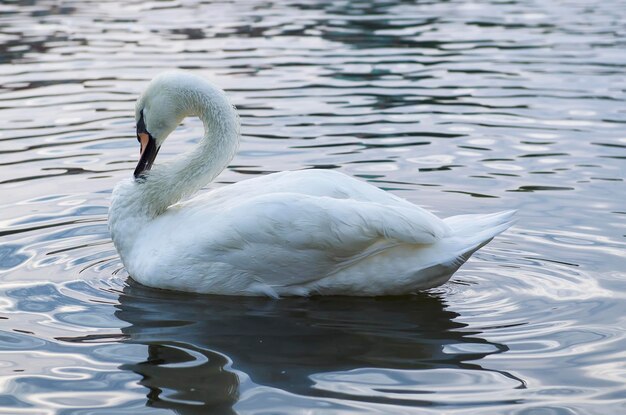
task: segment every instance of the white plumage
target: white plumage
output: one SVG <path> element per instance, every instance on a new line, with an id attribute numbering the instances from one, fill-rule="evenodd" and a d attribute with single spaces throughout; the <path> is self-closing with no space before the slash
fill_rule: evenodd
<path id="1" fill-rule="evenodd" d="M 205 127 L 205 137 L 195 150 L 172 162 L 151 167 L 151 162 L 132 179 L 122 181 L 114 189 L 109 219 L 112 238 L 130 275 L 141 284 L 160 288 L 213 294 L 287 296 L 292 295 L 374 295 L 403 294 L 443 284 L 479 248 L 510 225 L 513 211 L 487 215 L 463 215 L 442 220 L 425 210 L 389 193 L 340 173 L 327 170 L 308 170 L 276 173 L 244 181 L 204 193 L 190 200 L 180 201 L 215 178 L 234 156 L 239 140 L 239 125 L 236 113 L 222 91 L 197 76 L 182 72 L 170 72 L 155 77 L 137 103 L 138 137 L 142 136 L 142 161 L 145 157 L 148 134 L 157 151 L 165 139 L 186 116 L 199 116 Z M 145 126 L 146 135 L 141 136 L 140 124 Z"/>

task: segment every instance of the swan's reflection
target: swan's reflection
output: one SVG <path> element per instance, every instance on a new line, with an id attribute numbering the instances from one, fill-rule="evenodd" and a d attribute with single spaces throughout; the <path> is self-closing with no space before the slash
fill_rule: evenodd
<path id="1" fill-rule="evenodd" d="M 143 385 L 149 388 L 149 406 L 170 408 L 185 414 L 209 413 L 233 413 L 231 407 L 238 400 L 239 378 L 230 367 L 247 374 L 254 383 L 301 395 L 334 396 L 312 387 L 311 375 L 362 368 L 410 369 L 459 368 L 481 370 L 480 366 L 466 362 L 504 351 L 505 346 L 488 342 L 463 329 L 466 325 L 454 321 L 457 314 L 448 310 L 440 298 L 427 294 L 398 298 L 356 298 L 334 297 L 283 299 L 199 296 L 154 290 L 130 283 L 121 296 L 117 317 L 129 323 L 123 330 L 130 342 L 148 345 L 148 355 L 145 361 L 122 366 L 141 375 Z"/>

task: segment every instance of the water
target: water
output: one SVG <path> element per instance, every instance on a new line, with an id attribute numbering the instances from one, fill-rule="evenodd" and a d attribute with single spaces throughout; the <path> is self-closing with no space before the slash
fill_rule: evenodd
<path id="1" fill-rule="evenodd" d="M 626 413 L 626 162 L 625 1 L 464 1 L 406 3 L 397 1 L 233 2 L 199 3 L 183 0 L 146 2 L 3 2 L 0 6 L 0 324 L 0 413 L 9 414 L 581 414 Z M 184 295 L 147 289 L 129 280 L 109 239 L 106 221 L 109 194 L 117 181 L 132 174 L 138 152 L 133 119 L 133 102 L 151 77 L 166 68 L 186 68 L 223 85 L 239 109 L 244 128 L 241 151 L 212 188 L 270 172 L 315 167 L 336 169 L 395 193 L 443 216 L 518 208 L 519 223 L 481 250 L 444 286 L 413 297 L 369 299 L 325 298 L 273 300 Z M 187 120 L 160 152 L 161 160 L 192 147 L 203 131 L 198 120 Z"/>

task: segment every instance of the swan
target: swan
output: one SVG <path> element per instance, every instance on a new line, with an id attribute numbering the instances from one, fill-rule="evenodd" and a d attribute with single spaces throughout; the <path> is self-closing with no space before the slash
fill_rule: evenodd
<path id="1" fill-rule="evenodd" d="M 119 182 L 113 190 L 109 212 L 109 227 L 112 239 L 123 264 L 132 278 L 143 285 L 157 288 L 209 294 L 276 297 L 283 296 L 337 295 L 369 296 L 407 294 L 443 284 L 473 253 L 511 225 L 514 211 L 456 216 L 442 219 L 405 200 L 371 185 L 335 171 L 319 169 L 280 172 L 242 181 L 188 198 L 213 180 L 232 160 L 238 147 L 240 126 L 237 113 L 222 90 L 197 75 L 176 71 L 156 75 L 136 103 L 137 138 L 140 144 L 140 158 L 132 177 Z M 195 149 L 167 163 L 152 165 L 160 148 L 170 133 L 188 116 L 198 116 L 203 123 L 206 133 Z"/>

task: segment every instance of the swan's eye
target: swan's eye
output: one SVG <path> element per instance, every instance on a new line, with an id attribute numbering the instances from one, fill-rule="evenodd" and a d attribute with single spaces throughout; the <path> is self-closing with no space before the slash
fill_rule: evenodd
<path id="1" fill-rule="evenodd" d="M 137 139 L 140 143 L 141 142 L 140 138 L 140 134 L 148 134 L 148 132 L 145 125 L 143 113 L 143 110 L 141 110 L 140 115 L 140 117 L 137 123 L 136 129 L 137 135 Z"/>

